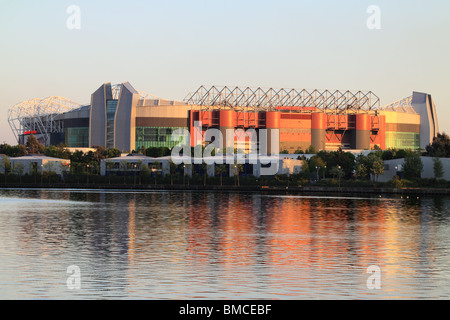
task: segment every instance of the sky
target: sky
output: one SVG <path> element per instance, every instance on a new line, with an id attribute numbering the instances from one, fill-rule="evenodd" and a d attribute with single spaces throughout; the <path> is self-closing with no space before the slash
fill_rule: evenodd
<path id="1" fill-rule="evenodd" d="M 408 97 L 415 91 L 430 93 L 436 104 L 440 131 L 450 133 L 450 0 L 369 0 L 307 0 L 279 0 L 275 1 L 255 0 L 223 0 L 95 1 L 50 1 L 0 0 L 0 143 L 17 144 L 8 123 L 8 109 L 21 101 L 52 96 L 62 96 L 83 104 L 89 104 L 91 94 L 105 82 L 118 83 L 128 81 L 137 89 L 163 98 L 181 100 L 202 85 L 217 85 L 282 88 L 372 91 L 381 99 L 381 106 Z M 79 20 L 74 19 L 74 11 L 67 11 L 73 4 L 79 8 Z M 379 8 L 379 15 L 372 11 L 367 10 L 372 6 Z"/>

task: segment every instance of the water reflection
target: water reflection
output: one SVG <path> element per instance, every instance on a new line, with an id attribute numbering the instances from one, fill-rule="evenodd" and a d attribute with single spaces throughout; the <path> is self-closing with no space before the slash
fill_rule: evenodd
<path id="1" fill-rule="evenodd" d="M 0 194 L 0 263 L 0 298 L 172 298 L 278 298 L 437 298 L 449 296 L 449 221 L 448 216 L 449 198 L 420 199 L 336 197 L 268 196 L 257 194 L 222 193 L 145 192 L 82 190 L 2 190 Z M 78 265 L 82 272 L 82 290 L 71 291 L 64 285 L 67 278 L 66 268 L 71 265 Z M 371 265 L 378 265 L 382 271 L 382 290 L 368 291 L 366 269 Z"/>

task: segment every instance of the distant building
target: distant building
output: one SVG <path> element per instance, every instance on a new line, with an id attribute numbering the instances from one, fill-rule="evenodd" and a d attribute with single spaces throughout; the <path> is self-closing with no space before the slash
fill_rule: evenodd
<path id="1" fill-rule="evenodd" d="M 249 136 L 241 138 L 225 136 L 227 130 L 253 132 L 259 139 L 264 129 L 270 142 L 267 146 L 267 153 L 275 154 L 285 149 L 292 154 L 299 149 L 305 150 L 312 146 L 317 150 L 334 150 L 341 148 L 348 150 L 369 150 L 377 146 L 382 149 L 394 148 L 417 149 L 426 147 L 438 133 L 438 123 L 435 105 L 430 94 L 414 92 L 410 97 L 385 106 L 380 106 L 380 100 L 373 92 L 250 88 L 230 87 L 202 87 L 187 96 L 184 101 L 165 100 L 136 90 L 129 82 L 116 85 L 104 83 L 90 96 L 90 105 L 82 105 L 61 97 L 52 97 L 44 99 L 35 99 L 17 104 L 9 110 L 9 123 L 19 143 L 25 143 L 31 133 L 46 145 L 65 143 L 71 148 L 114 147 L 125 153 L 153 147 L 173 148 L 180 142 L 171 138 L 176 129 L 187 129 L 190 133 L 190 147 L 205 143 L 203 138 L 207 129 L 217 129 L 224 134 L 224 146 L 248 151 L 252 142 Z"/>
<path id="2" fill-rule="evenodd" d="M 253 176 L 260 177 L 264 169 L 270 168 L 272 161 L 275 169 L 271 175 L 291 175 L 300 173 L 304 164 L 303 160 L 292 159 L 288 157 L 277 156 L 273 157 L 260 157 L 255 161 L 251 161 L 246 155 L 235 155 L 233 156 L 224 156 L 220 158 L 223 163 L 218 163 L 218 157 L 208 157 L 196 159 L 192 158 L 190 164 L 180 163 L 188 157 L 179 157 L 180 164 L 176 165 L 176 172 L 182 175 L 192 176 L 194 174 L 203 175 L 205 169 L 208 176 L 215 176 L 215 167 L 218 165 L 223 165 L 222 175 L 232 177 L 237 174 L 245 176 Z M 170 156 L 156 158 L 148 157 L 138 154 L 130 154 L 130 155 L 101 160 L 100 170 L 101 176 L 118 175 L 130 175 L 137 174 L 144 170 L 148 170 L 150 174 L 160 174 L 164 176 L 170 173 L 171 162 L 174 166 L 173 160 L 175 160 Z M 239 174 L 236 167 L 237 163 L 241 165 Z"/>
<path id="3" fill-rule="evenodd" d="M 406 159 L 393 159 L 384 161 L 385 168 L 384 173 L 378 177 L 378 182 L 388 182 L 397 175 L 401 177 L 403 169 L 403 165 Z M 434 165 L 432 157 L 424 157 L 420 157 L 425 169 L 423 171 L 420 178 L 434 178 Z M 443 179 L 450 181 L 450 158 L 440 158 L 441 163 L 442 162 L 444 174 Z"/>
<path id="4" fill-rule="evenodd" d="M 13 171 L 15 167 L 19 165 L 19 164 L 23 166 L 23 174 L 30 174 L 48 172 L 53 172 L 59 175 L 63 175 L 64 172 L 68 172 L 70 165 L 70 160 L 50 157 L 43 155 L 29 155 L 20 157 L 10 158 L 11 168 Z"/>
<path id="5" fill-rule="evenodd" d="M 5 165 L 4 161 L 5 157 L 8 158 L 10 158 L 3 154 L 0 154 L 0 173 L 4 174 L 5 172 Z"/>

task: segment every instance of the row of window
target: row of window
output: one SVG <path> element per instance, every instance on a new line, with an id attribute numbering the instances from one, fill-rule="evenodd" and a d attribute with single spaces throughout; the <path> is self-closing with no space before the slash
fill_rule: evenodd
<path id="1" fill-rule="evenodd" d="M 80 148 L 89 147 L 89 128 L 87 127 L 77 127 L 75 128 L 66 128 L 65 131 L 65 143 L 66 143 L 68 147 L 76 147 Z"/>
<path id="2" fill-rule="evenodd" d="M 188 129 L 185 127 L 136 127 L 136 149 L 146 148 L 153 147 L 163 147 L 172 148 L 179 144 L 183 139 L 181 136 L 173 136 L 174 131 L 177 129 Z M 175 141 L 172 141 L 173 137 L 175 137 Z"/>
<path id="3" fill-rule="evenodd" d="M 125 162 L 121 163 L 117 162 L 106 163 L 106 164 L 106 173 L 108 174 L 112 172 L 122 172 L 126 171 L 139 172 L 143 169 L 139 163 L 133 162 Z M 239 173 L 239 175 L 244 176 L 253 175 L 253 164 L 246 163 L 242 167 L 242 169 Z M 159 162 L 155 162 L 153 163 L 148 163 L 148 169 L 152 172 L 162 172 L 162 164 Z M 205 168 L 201 165 L 192 165 L 192 172 L 193 174 L 197 173 L 201 175 L 206 174 Z M 227 177 L 230 173 L 230 165 L 225 165 L 222 171 L 216 171 L 214 176 L 223 176 Z M 185 169 L 183 165 L 176 166 L 175 172 L 183 174 Z M 263 167 L 269 167 L 270 165 L 263 165 Z"/>
<path id="4" fill-rule="evenodd" d="M 186 129 L 188 128 L 165 127 L 136 127 L 136 149 L 154 147 L 163 147 L 172 148 L 179 144 L 182 140 L 182 137 L 176 137 L 175 141 L 172 141 L 173 132 L 177 129 Z M 418 149 L 420 146 L 420 133 L 386 132 L 386 147 L 390 148 L 405 149 Z M 70 147 L 89 147 L 89 127 L 80 127 L 78 128 L 65 128 L 65 143 Z M 113 131 L 113 123 L 108 122 L 108 126 L 109 130 L 107 135 L 108 139 L 108 147 L 112 147 Z M 243 145 L 235 146 L 235 147 L 248 149 L 248 142 Z"/>
<path id="5" fill-rule="evenodd" d="M 415 150 L 420 148 L 420 133 L 402 132 L 386 132 L 386 148 L 406 149 L 410 149 Z"/>

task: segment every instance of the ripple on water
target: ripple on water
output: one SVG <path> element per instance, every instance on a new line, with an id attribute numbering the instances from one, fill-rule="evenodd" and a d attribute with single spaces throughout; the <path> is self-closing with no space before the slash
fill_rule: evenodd
<path id="1" fill-rule="evenodd" d="M 448 298 L 450 294 L 448 263 L 450 255 L 448 207 L 448 198 L 414 200 L 355 197 L 265 196 L 257 194 L 216 193 L 150 192 L 86 190 L 21 190 L 0 190 L 0 297 L 10 299 L 116 299 L 136 298 L 199 299 L 310 299 Z M 381 290 L 368 290 L 367 285 L 367 267 L 378 265 L 381 271 Z M 67 267 L 74 265 L 80 268 L 81 290 L 67 289 Z"/>

